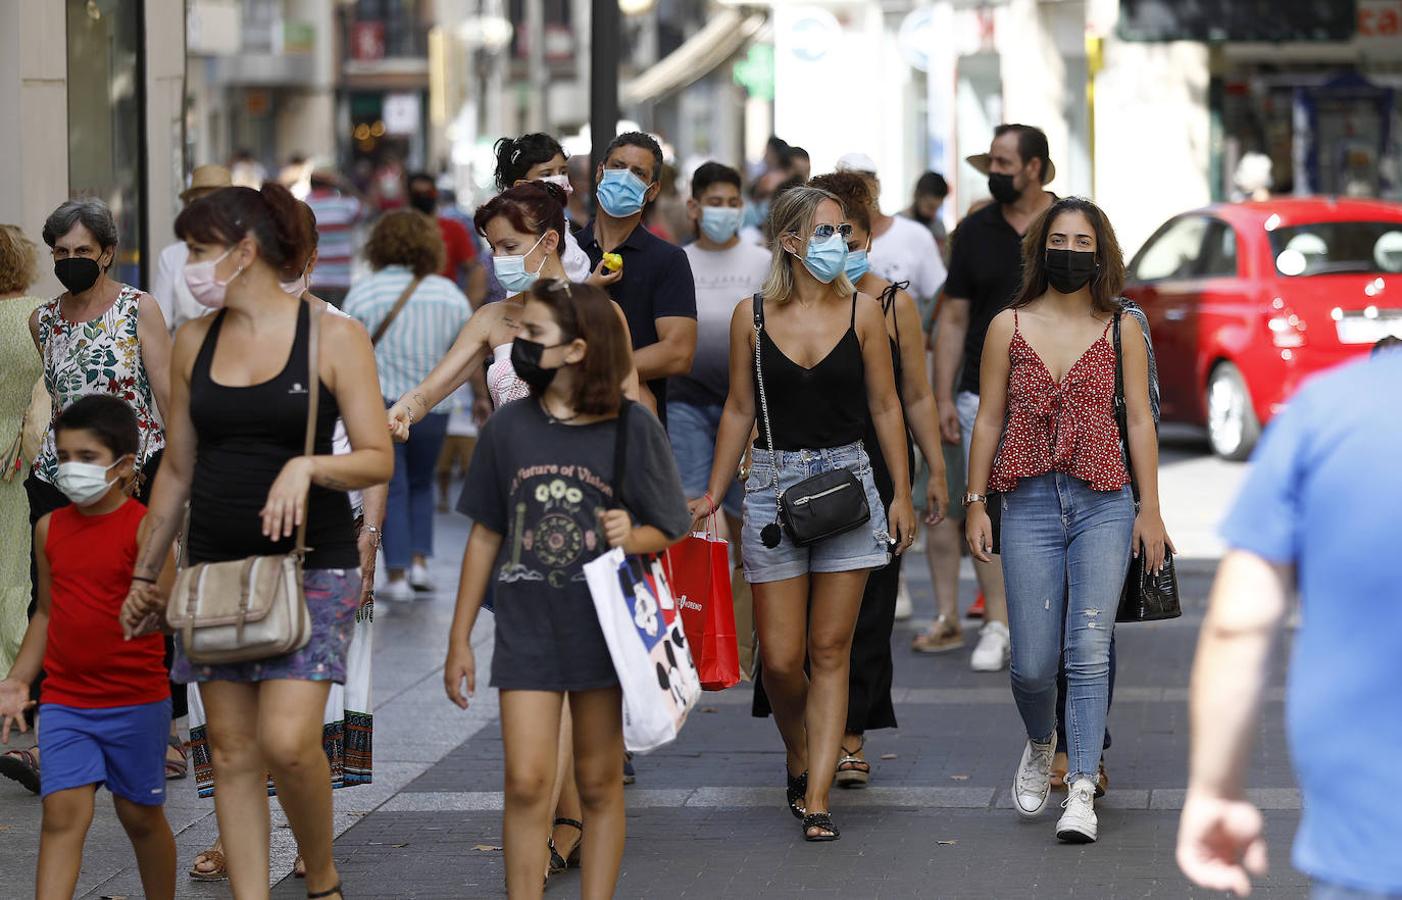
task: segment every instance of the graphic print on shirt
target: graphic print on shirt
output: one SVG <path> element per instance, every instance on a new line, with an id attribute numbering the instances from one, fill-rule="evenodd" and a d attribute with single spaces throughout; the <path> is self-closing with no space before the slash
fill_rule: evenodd
<path id="1" fill-rule="evenodd" d="M 586 579 L 581 568 L 586 554 L 593 555 L 603 544 L 592 505 L 585 505 L 586 487 L 591 487 L 607 496 L 613 495 L 608 483 L 586 466 L 545 464 L 518 469 L 513 478 L 510 493 L 518 498 L 511 527 L 510 558 L 499 568 L 498 582 L 541 581 L 559 590 L 571 582 L 582 582 Z"/>

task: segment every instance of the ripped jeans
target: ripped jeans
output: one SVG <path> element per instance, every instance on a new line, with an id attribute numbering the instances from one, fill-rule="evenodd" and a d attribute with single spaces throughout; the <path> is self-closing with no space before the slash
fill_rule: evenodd
<path id="1" fill-rule="evenodd" d="M 1116 612 L 1129 562 L 1134 513 L 1130 488 L 1107 492 L 1092 490 L 1086 482 L 1060 472 L 1021 480 L 1015 490 L 1002 495 L 1001 555 L 1006 585 L 1011 642 L 1012 691 L 1029 737 L 1041 742 L 1056 731 L 1058 670 L 1063 658 L 1067 684 L 1065 728 L 1068 740 L 1068 786 L 1078 777 L 1096 778 L 1108 712 L 1110 648 Z"/>

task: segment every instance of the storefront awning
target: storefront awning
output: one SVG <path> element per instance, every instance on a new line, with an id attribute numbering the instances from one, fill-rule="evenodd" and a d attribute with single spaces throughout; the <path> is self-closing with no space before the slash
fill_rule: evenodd
<path id="1" fill-rule="evenodd" d="M 704 77 L 740 50 L 765 24 L 765 14 L 724 8 L 702 28 L 666 57 L 638 76 L 623 84 L 620 93 L 621 104 L 625 107 L 662 98 Z"/>

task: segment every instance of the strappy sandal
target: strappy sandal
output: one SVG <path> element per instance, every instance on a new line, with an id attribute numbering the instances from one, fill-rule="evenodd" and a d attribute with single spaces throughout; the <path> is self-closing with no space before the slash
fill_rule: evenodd
<path id="1" fill-rule="evenodd" d="M 222 850 L 210 848 L 200 852 L 196 857 L 188 873 L 188 877 L 192 880 L 202 882 L 216 882 L 228 880 L 227 861 Z M 214 864 L 215 868 L 209 871 L 202 871 L 199 867 L 202 860 Z"/>
<path id="2" fill-rule="evenodd" d="M 308 900 L 319 900 L 330 897 L 334 895 L 339 897 L 343 900 L 345 900 L 341 882 L 338 882 L 334 887 L 320 892 L 308 892 L 307 895 Z"/>
<path id="3" fill-rule="evenodd" d="M 176 735 L 171 735 L 168 740 L 168 746 L 177 751 L 180 757 L 178 762 L 170 759 L 167 754 L 164 762 L 165 780 L 174 780 L 183 779 L 188 776 L 188 767 L 189 763 L 188 752 L 184 743 Z"/>
<path id="4" fill-rule="evenodd" d="M 859 747 L 852 751 L 840 744 L 840 748 L 845 755 L 841 757 L 836 768 L 835 783 L 842 788 L 865 788 L 869 782 L 871 769 L 870 763 L 856 754 L 861 753 L 864 747 L 864 738 L 860 738 Z"/>
<path id="5" fill-rule="evenodd" d="M 840 836 L 840 831 L 835 825 L 829 812 L 818 812 L 803 816 L 802 824 L 804 840 L 808 842 L 829 842 L 838 840 Z M 820 829 L 817 835 L 809 833 L 810 829 Z"/>
<path id="6" fill-rule="evenodd" d="M 0 774 L 17 782 L 31 793 L 38 794 L 40 790 L 40 779 L 39 760 L 31 749 L 15 749 L 0 755 Z"/>
<path id="7" fill-rule="evenodd" d="M 574 828 L 580 832 L 580 836 L 568 854 L 562 856 L 558 851 L 552 837 L 549 842 L 550 854 L 550 874 L 555 874 L 580 865 L 582 850 L 582 840 L 583 822 L 571 818 L 559 817 L 552 822 L 552 827 L 565 826 Z"/>
<path id="8" fill-rule="evenodd" d="M 786 768 L 786 796 L 789 809 L 793 816 L 800 819 L 805 815 L 804 800 L 808 783 L 808 775 L 806 771 L 797 776 L 789 775 Z"/>

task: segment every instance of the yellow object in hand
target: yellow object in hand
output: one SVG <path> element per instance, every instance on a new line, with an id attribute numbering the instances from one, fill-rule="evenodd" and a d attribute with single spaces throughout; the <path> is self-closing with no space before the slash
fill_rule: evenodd
<path id="1" fill-rule="evenodd" d="M 623 259 L 620 253 L 604 253 L 602 258 L 605 268 L 610 271 L 620 271 L 623 267 Z"/>

